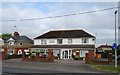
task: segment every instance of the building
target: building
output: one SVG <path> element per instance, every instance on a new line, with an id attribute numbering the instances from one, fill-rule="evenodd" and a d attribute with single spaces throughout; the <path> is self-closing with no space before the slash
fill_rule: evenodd
<path id="1" fill-rule="evenodd" d="M 50 31 L 46 33 L 35 38 L 34 39 L 34 44 L 31 48 L 31 49 L 33 53 L 36 52 L 41 52 L 45 54 L 46 54 L 51 51 L 51 53 L 52 51 L 54 56 L 59 56 L 61 60 L 62 59 L 72 59 L 72 56 L 75 55 L 80 56 L 78 57 L 84 58 L 86 53 L 92 53 L 94 57 L 95 43 L 95 37 L 88 33 L 83 30 L 59 30 L 57 31 Z"/>
<path id="2" fill-rule="evenodd" d="M 97 52 L 100 53 L 111 50 L 113 50 L 111 45 L 109 45 L 105 44 L 107 45 L 102 45 L 97 48 Z"/>
<path id="3" fill-rule="evenodd" d="M 16 54 L 17 55 L 21 55 L 23 51 L 27 54 L 28 54 L 29 50 L 28 48 L 32 46 L 33 44 L 33 40 L 32 40 L 26 36 L 20 36 L 20 35 L 17 31 L 16 33 L 15 31 L 14 36 L 4 38 L 3 41 L 4 39 L 4 46 L 3 44 L 4 51 L 10 55 Z"/>

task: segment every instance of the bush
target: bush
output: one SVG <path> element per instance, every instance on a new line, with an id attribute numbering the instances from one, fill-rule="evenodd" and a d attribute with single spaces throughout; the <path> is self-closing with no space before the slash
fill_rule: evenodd
<path id="1" fill-rule="evenodd" d="M 21 58 L 23 56 L 21 55 L 8 55 L 7 57 L 8 59 L 17 58 Z"/>
<path id="2" fill-rule="evenodd" d="M 80 60 L 80 57 L 76 55 L 72 57 L 74 58 L 72 59 L 76 60 Z"/>

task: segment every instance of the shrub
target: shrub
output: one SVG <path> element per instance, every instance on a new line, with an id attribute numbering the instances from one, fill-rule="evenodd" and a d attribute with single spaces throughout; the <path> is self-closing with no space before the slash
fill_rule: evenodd
<path id="1" fill-rule="evenodd" d="M 8 59 L 17 58 L 21 58 L 23 56 L 21 55 L 8 55 L 7 57 Z"/>
<path id="2" fill-rule="evenodd" d="M 75 57 L 72 59 L 76 60 L 80 60 L 80 57 L 76 55 L 72 57 Z"/>

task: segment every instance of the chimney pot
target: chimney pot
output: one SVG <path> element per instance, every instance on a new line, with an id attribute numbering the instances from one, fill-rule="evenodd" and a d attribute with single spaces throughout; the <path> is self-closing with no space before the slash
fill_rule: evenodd
<path id="1" fill-rule="evenodd" d="M 14 36 L 16 37 L 20 35 L 19 34 L 18 32 L 14 32 Z"/>

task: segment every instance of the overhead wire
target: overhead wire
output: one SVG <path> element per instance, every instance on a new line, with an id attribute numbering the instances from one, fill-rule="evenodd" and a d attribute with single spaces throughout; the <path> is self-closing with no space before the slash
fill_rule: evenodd
<path id="1" fill-rule="evenodd" d="M 35 18 L 24 19 L 16 20 L 3 20 L 2 22 L 17 21 L 28 21 L 35 20 L 46 19 L 57 18 L 70 16 L 78 15 L 90 13 L 98 12 L 103 11 L 110 10 L 118 8 L 120 8 L 120 7 L 113 7 L 109 8 L 101 9 L 98 10 L 90 11 L 78 13 L 68 14 L 64 15 L 52 16 L 47 17 Z"/>

